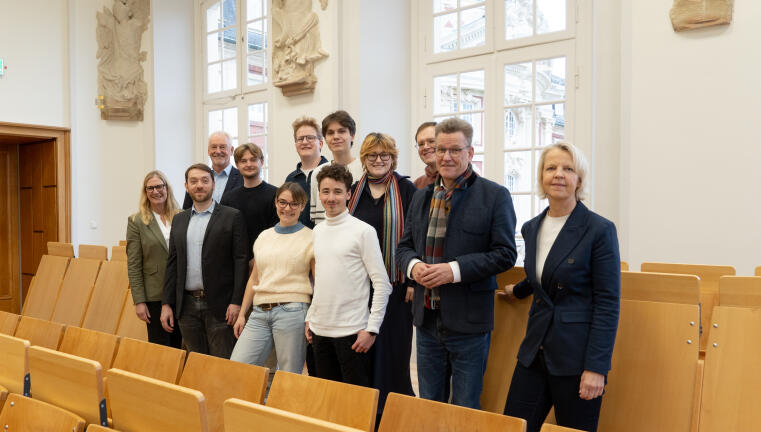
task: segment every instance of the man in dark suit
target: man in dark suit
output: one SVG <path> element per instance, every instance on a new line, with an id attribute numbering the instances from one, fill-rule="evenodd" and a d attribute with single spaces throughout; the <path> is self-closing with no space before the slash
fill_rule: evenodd
<path id="1" fill-rule="evenodd" d="M 170 234 L 169 249 L 162 302 L 161 322 L 166 331 L 173 332 L 176 318 L 188 350 L 225 358 L 229 358 L 235 342 L 232 326 L 238 316 L 248 274 L 247 234 L 243 217 L 239 210 L 217 204 L 211 197 L 214 186 L 214 172 L 206 164 L 194 164 L 185 171 L 185 186 L 193 201 L 192 208 L 176 215 L 173 220 Z"/>
<path id="2" fill-rule="evenodd" d="M 481 177 L 474 172 L 471 163 L 474 152 L 472 145 L 473 130 L 470 124 L 460 119 L 450 118 L 436 125 L 436 164 L 440 173 L 435 183 L 417 191 L 413 198 L 406 217 L 404 233 L 397 250 L 397 262 L 415 284 L 413 307 L 414 324 L 417 328 L 417 356 L 420 397 L 444 402 L 444 379 L 447 360 L 452 364 L 452 400 L 454 404 L 480 409 L 480 397 L 493 325 L 494 291 L 496 287 L 496 275 L 513 267 L 517 256 L 514 236 L 516 219 L 509 192 L 503 187 Z"/>
<path id="3" fill-rule="evenodd" d="M 223 131 L 218 131 L 210 134 L 208 145 L 208 155 L 212 162 L 213 174 L 215 184 L 212 195 L 215 202 L 220 203 L 224 195 L 228 192 L 243 185 L 243 179 L 238 169 L 231 164 L 230 160 L 234 150 L 231 138 L 229 134 Z M 190 193 L 186 192 L 183 204 L 183 210 L 190 209 L 193 203 Z"/>

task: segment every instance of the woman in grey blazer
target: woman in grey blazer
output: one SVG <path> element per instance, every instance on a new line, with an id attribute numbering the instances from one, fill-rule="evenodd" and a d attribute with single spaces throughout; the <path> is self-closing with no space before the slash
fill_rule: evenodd
<path id="1" fill-rule="evenodd" d="M 149 342 L 180 348 L 182 339 L 178 328 L 172 334 L 165 331 L 160 322 L 161 304 L 168 251 L 168 241 L 172 219 L 179 210 L 171 188 L 165 176 L 161 171 L 156 170 L 150 172 L 145 176 L 141 190 L 139 211 L 128 218 L 126 237 L 127 241 L 128 275 L 137 317 L 146 322 Z"/>

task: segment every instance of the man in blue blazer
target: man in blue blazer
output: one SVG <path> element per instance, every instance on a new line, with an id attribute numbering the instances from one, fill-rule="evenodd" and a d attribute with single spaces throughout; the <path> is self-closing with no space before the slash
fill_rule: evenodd
<path id="1" fill-rule="evenodd" d="M 473 128 L 462 119 L 451 118 L 436 125 L 436 159 L 439 175 L 435 183 L 416 192 L 407 212 L 404 233 L 397 250 L 397 263 L 414 283 L 413 315 L 417 333 L 417 356 L 420 397 L 444 402 L 444 383 L 447 359 L 452 363 L 452 402 L 458 405 L 480 409 L 480 395 L 489 349 L 490 333 L 493 328 L 494 291 L 496 287 L 496 275 L 509 269 L 514 265 L 517 256 L 514 236 L 516 220 L 511 198 L 507 189 L 476 174 L 471 165 L 474 152 L 472 145 Z"/>
<path id="2" fill-rule="evenodd" d="M 212 196 L 215 202 L 220 203 L 224 194 L 243 185 L 243 179 L 238 169 L 233 166 L 230 161 L 234 150 L 230 135 L 223 131 L 218 131 L 210 134 L 208 145 L 208 155 L 212 162 L 212 167 L 214 171 L 214 178 L 215 182 Z M 182 208 L 185 210 L 190 209 L 193 204 L 190 194 L 186 192 L 184 199 Z"/>

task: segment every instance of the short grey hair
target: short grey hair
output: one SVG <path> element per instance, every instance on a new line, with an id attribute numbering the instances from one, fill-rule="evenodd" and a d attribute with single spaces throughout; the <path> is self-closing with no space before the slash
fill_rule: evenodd
<path id="1" fill-rule="evenodd" d="M 230 146 L 232 146 L 232 139 L 230 135 L 226 132 L 222 130 L 221 130 L 213 132 L 209 136 L 209 140 L 208 140 L 210 143 L 211 138 L 215 136 L 219 136 L 220 135 L 225 137 L 226 143 Z"/>
<path id="2" fill-rule="evenodd" d="M 588 184 L 586 180 L 586 176 L 588 171 L 588 163 L 583 153 L 575 146 L 569 142 L 558 142 L 544 148 L 540 155 L 537 170 L 537 193 L 540 198 L 546 198 L 547 196 L 542 183 L 542 178 L 546 156 L 551 150 L 559 149 L 566 152 L 570 155 L 574 165 L 575 172 L 578 177 L 578 184 L 575 192 L 575 196 L 578 201 L 584 200 L 588 194 Z"/>
<path id="3" fill-rule="evenodd" d="M 440 133 L 451 134 L 458 132 L 462 132 L 467 142 L 468 147 L 472 145 L 473 129 L 470 123 L 464 120 L 454 117 L 445 120 L 435 125 L 435 136 L 438 136 Z"/>

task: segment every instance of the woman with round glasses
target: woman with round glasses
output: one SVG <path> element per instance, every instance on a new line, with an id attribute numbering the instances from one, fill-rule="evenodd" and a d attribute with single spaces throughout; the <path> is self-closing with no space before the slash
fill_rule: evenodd
<path id="1" fill-rule="evenodd" d="M 403 233 L 405 214 L 416 188 L 408 178 L 395 172 L 398 152 L 393 138 L 388 135 L 379 133 L 371 133 L 365 138 L 360 150 L 360 160 L 365 173 L 353 186 L 348 208 L 351 214 L 375 228 L 393 291 L 389 298 L 384 320 L 375 343 L 373 386 L 380 390 L 380 398 L 378 406 L 382 409 L 387 393 L 392 392 L 413 395 L 409 371 L 412 337 L 412 318 L 410 305 L 406 304 L 411 298 L 407 288 L 403 269 L 398 268 L 394 259 L 397 245 Z"/>
<path id="2" fill-rule="evenodd" d="M 138 318 L 146 322 L 149 342 L 180 348 L 182 340 L 178 327 L 171 333 L 166 332 L 160 323 L 161 305 L 166 264 L 168 256 L 168 242 L 172 219 L 179 210 L 171 188 L 164 174 L 160 171 L 151 171 L 145 176 L 141 190 L 139 205 L 139 211 L 128 218 L 126 237 L 127 241 L 128 274 L 132 296 Z"/>
<path id="3" fill-rule="evenodd" d="M 305 316 L 312 296 L 310 273 L 314 274 L 314 256 L 311 230 L 299 222 L 299 217 L 307 202 L 307 194 L 297 183 L 286 182 L 277 191 L 275 201 L 279 223 L 261 233 L 253 245 L 254 266 L 246 288 L 240 312 L 234 327 L 234 334 L 238 339 L 231 356 L 231 360 L 260 366 L 264 366 L 274 344 L 279 369 L 300 374 L 304 367 L 307 344 L 304 331 Z M 253 304 L 253 309 L 247 322 L 244 316 Z"/>

